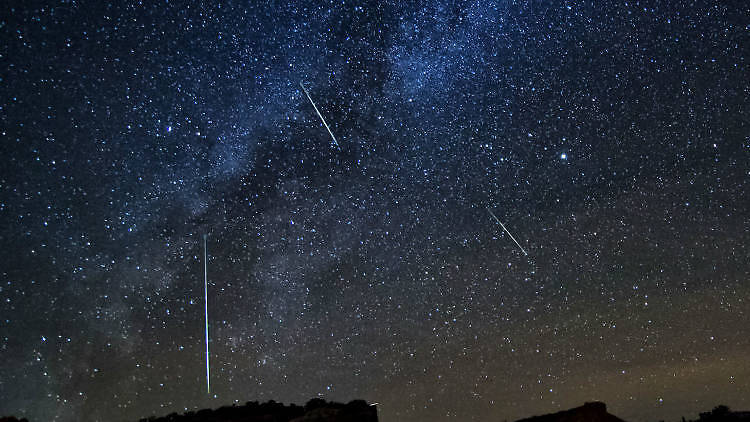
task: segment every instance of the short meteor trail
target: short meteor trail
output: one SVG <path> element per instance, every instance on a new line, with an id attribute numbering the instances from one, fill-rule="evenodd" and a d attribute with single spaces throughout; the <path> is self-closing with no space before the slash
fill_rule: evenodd
<path id="1" fill-rule="evenodd" d="M 332 138 L 334 143 L 336 147 L 340 149 L 340 147 L 336 139 L 328 125 L 312 99 L 308 91 L 305 87 L 302 81 L 300 81 L 300 85 L 303 90 L 314 108 L 316 112 Z"/>
<path id="2" fill-rule="evenodd" d="M 206 380 L 207 392 L 210 396 L 210 378 L 209 355 L 209 342 L 208 319 L 208 310 L 207 303 L 208 299 L 207 288 L 207 235 L 205 234 L 203 235 L 204 245 L 204 273 L 205 313 L 205 333 L 206 355 Z"/>
<path id="3" fill-rule="evenodd" d="M 504 230 L 511 238 L 525 255 L 528 256 L 528 254 L 519 243 L 513 236 L 499 219 L 492 212 L 488 207 L 487 209 L 490 214 L 501 226 Z"/>

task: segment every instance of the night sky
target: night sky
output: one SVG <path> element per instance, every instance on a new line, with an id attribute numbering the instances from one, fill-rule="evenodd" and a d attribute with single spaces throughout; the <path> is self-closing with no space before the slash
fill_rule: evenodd
<path id="1" fill-rule="evenodd" d="M 251 2 L 91 1 L 26 2 L 10 0 L 0 7 L 0 413 L 42 421 L 120 421 L 255 400 L 303 404 L 313 396 L 341 402 L 359 398 L 378 403 L 381 421 L 502 421 L 570 408 L 592 400 L 606 401 L 610 412 L 633 422 L 690 418 L 719 404 L 750 411 L 750 67 L 750 7 L 747 2 L 517 2 L 301 2 L 258 5 Z M 211 357 L 211 396 L 205 390 L 203 234 L 207 234 L 208 302 Z M 338 148 L 301 87 L 302 82 L 335 136 Z M 489 214 L 496 214 L 527 255 Z"/>

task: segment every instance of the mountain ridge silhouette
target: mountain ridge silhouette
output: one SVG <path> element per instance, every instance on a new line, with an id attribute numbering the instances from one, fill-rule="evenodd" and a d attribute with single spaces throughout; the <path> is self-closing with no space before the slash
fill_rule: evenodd
<path id="1" fill-rule="evenodd" d="M 137 422 L 378 422 L 377 409 L 376 404 L 369 404 L 363 400 L 354 400 L 347 403 L 329 402 L 320 398 L 312 398 L 303 407 L 295 404 L 286 405 L 271 400 L 264 403 L 248 402 L 244 405 L 225 406 L 215 409 L 204 409 L 186 412 L 182 414 L 174 413 L 162 417 L 153 416 L 142 418 Z M 607 412 L 606 403 L 594 401 L 585 403 L 581 406 L 562 411 L 519 419 L 514 422 L 625 422 L 624 420 Z M 750 422 L 750 411 L 731 411 L 728 406 L 720 405 L 707 412 L 701 412 L 697 421 L 687 421 L 683 416 L 680 422 Z M 27 418 L 18 419 L 12 416 L 0 417 L 0 422 L 29 422 Z"/>
<path id="2" fill-rule="evenodd" d="M 286 405 L 271 400 L 265 403 L 249 402 L 241 406 L 225 406 L 214 410 L 210 409 L 204 409 L 193 412 L 187 412 L 181 415 L 174 413 L 161 417 L 152 416 L 142 419 L 138 422 L 378 422 L 377 408 L 363 400 L 354 400 L 347 403 L 329 402 L 319 398 L 315 398 L 308 401 L 303 407 L 294 404 Z"/>

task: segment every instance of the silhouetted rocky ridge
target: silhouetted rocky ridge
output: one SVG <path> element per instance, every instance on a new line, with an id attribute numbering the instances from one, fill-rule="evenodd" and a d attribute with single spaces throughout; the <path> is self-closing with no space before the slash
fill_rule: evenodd
<path id="1" fill-rule="evenodd" d="M 285 405 L 272 400 L 265 403 L 249 402 L 241 406 L 226 406 L 214 410 L 208 409 L 187 412 L 182 414 L 173 413 L 162 417 L 151 416 L 138 422 L 378 422 L 377 407 L 362 400 L 355 400 L 345 404 L 327 401 L 317 398 L 309 401 L 305 406 Z M 588 402 L 582 406 L 564 411 L 521 419 L 515 422 L 624 422 L 623 420 L 607 412 L 606 404 L 599 402 Z M 750 411 L 731 411 L 728 406 L 721 405 L 708 412 L 701 412 L 698 420 L 688 421 L 683 417 L 680 422 L 750 422 Z M 0 422 L 30 422 L 26 419 L 18 419 L 14 417 L 0 417 Z"/>
<path id="2" fill-rule="evenodd" d="M 626 422 L 621 419 L 607 412 L 606 404 L 601 402 L 587 402 L 582 406 L 564 411 L 521 419 L 515 422 Z M 699 419 L 692 421 L 688 421 L 683 417 L 681 422 L 750 422 L 750 412 L 745 411 L 737 412 L 733 412 L 727 406 L 721 405 L 716 407 L 710 412 L 701 412 Z"/>
<path id="3" fill-rule="evenodd" d="M 265 403 L 249 402 L 242 406 L 226 406 L 214 410 L 207 409 L 181 414 L 173 413 L 163 417 L 152 417 L 141 419 L 140 422 L 378 422 L 377 407 L 362 400 L 355 400 L 345 404 L 333 402 L 327 402 L 322 399 L 311 399 L 304 407 L 293 404 L 287 406 L 272 400 Z"/>
<path id="4" fill-rule="evenodd" d="M 588 402 L 582 406 L 564 411 L 517 420 L 517 422 L 626 422 L 621 419 L 607 412 L 605 403 L 599 402 Z"/>
<path id="5" fill-rule="evenodd" d="M 710 412 L 706 412 L 700 413 L 700 418 L 697 422 L 750 422 L 750 411 L 733 412 L 727 406 L 721 405 L 716 407 Z"/>

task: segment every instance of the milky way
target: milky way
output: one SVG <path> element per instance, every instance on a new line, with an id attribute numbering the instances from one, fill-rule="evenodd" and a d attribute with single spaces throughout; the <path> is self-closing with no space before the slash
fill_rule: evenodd
<path id="1" fill-rule="evenodd" d="M 0 242 L 4 257 L 0 266 L 0 413 L 42 421 L 120 421 L 255 400 L 302 404 L 312 397 L 378 402 L 381 421 L 508 420 L 569 408 L 593 400 L 606 401 L 609 411 L 629 421 L 690 418 L 719 404 L 750 411 L 750 217 L 750 93 L 748 5 L 741 2 L 505 2 L 320 2 L 258 5 L 231 1 L 206 6 L 171 1 L 111 2 L 64 0 L 52 3 L 9 1 L 0 6 Z M 211 394 L 205 392 L 203 235 L 207 235 Z M 330 135 L 300 85 L 301 80 L 330 128 Z M 508 228 L 502 231 L 487 210 Z"/>

